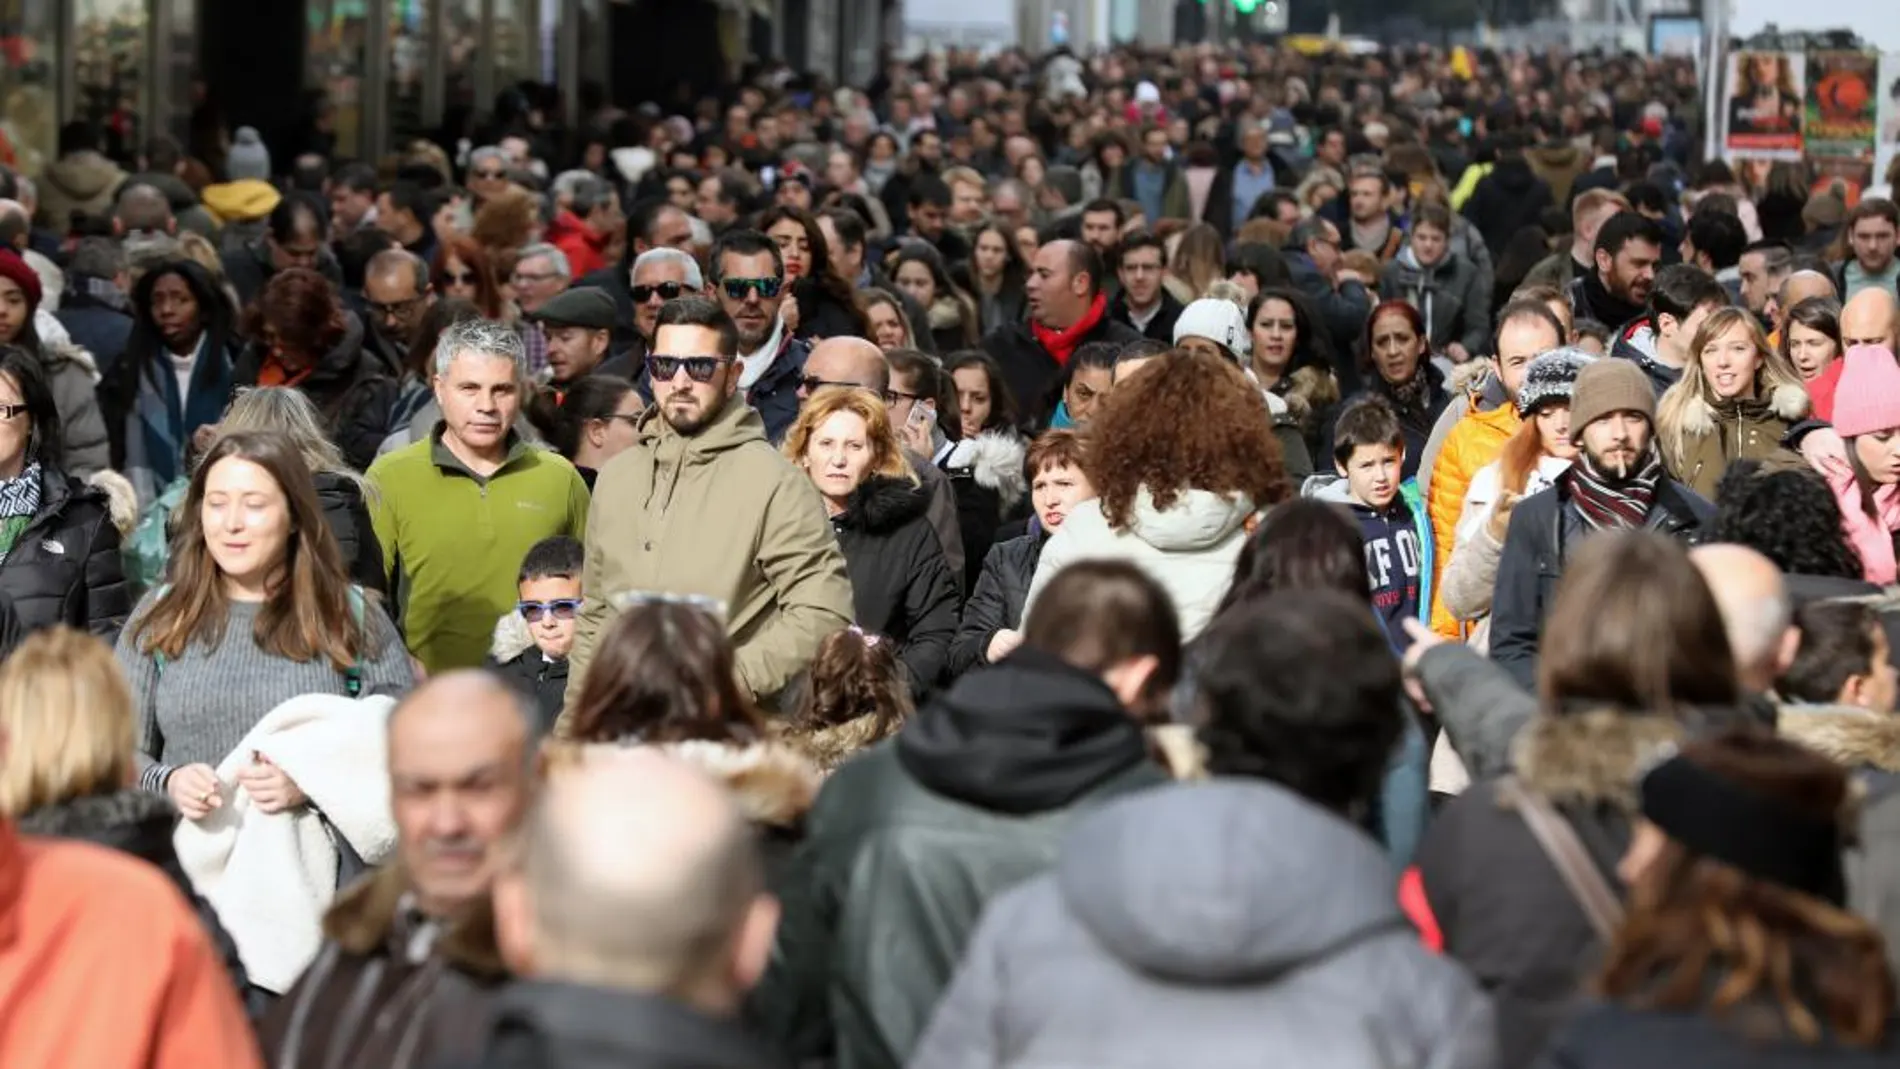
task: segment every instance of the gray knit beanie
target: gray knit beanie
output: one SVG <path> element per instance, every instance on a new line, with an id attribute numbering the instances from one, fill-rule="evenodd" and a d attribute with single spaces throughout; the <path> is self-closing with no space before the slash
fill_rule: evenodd
<path id="1" fill-rule="evenodd" d="M 267 182 L 271 180 L 272 174 L 270 155 L 257 130 L 246 125 L 235 132 L 232 144 L 227 154 L 226 171 L 229 180 L 253 179 Z"/>

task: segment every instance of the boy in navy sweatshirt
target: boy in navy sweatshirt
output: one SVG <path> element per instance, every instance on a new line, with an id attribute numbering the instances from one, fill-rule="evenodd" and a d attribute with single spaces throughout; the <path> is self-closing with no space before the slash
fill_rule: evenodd
<path id="1" fill-rule="evenodd" d="M 1334 466 L 1342 478 L 1319 490 L 1314 497 L 1347 505 L 1358 522 L 1364 541 L 1364 551 L 1373 609 L 1385 627 L 1395 650 L 1403 650 L 1411 642 L 1401 622 L 1408 617 L 1428 622 L 1431 602 L 1431 528 L 1414 481 L 1401 478 L 1405 454 L 1403 434 L 1397 415 L 1383 398 L 1366 398 L 1350 404 L 1337 418 L 1334 434 Z"/>

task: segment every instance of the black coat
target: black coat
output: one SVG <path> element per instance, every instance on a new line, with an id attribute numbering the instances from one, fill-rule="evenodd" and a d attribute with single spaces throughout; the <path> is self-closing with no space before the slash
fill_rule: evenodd
<path id="1" fill-rule="evenodd" d="M 994 544 L 984 559 L 982 570 L 964 607 L 960 626 L 950 649 L 949 672 L 953 678 L 988 663 L 987 649 L 996 632 L 1006 629 L 1020 629 L 1028 593 L 1046 538 L 1042 532 L 1036 531 Z"/>
<path id="2" fill-rule="evenodd" d="M 796 300 L 799 319 L 799 324 L 794 337 L 809 342 L 834 337 L 864 337 L 865 333 L 855 308 L 847 307 L 815 280 L 802 278 L 792 283 L 792 294 Z"/>
<path id="3" fill-rule="evenodd" d="M 631 290 L 632 260 L 624 260 L 586 274 L 572 284 L 571 288 L 593 288 L 601 290 L 613 299 L 616 309 L 615 325 L 611 332 L 611 344 L 616 351 L 625 350 L 644 345 L 635 327 L 635 308 Z"/>
<path id="4" fill-rule="evenodd" d="M 939 537 L 926 516 L 929 499 L 925 491 L 905 480 L 874 475 L 856 490 L 845 511 L 833 519 L 853 590 L 855 623 L 865 631 L 879 634 L 898 644 L 900 658 L 909 672 L 913 694 L 920 697 L 934 688 L 943 675 L 951 640 L 956 633 L 958 585 L 944 557 Z"/>
<path id="5" fill-rule="evenodd" d="M 1185 308 L 1184 304 L 1163 288 L 1160 293 L 1160 307 L 1145 329 L 1137 328 L 1132 321 L 1125 291 L 1117 295 L 1110 305 L 1109 315 L 1118 322 L 1140 333 L 1142 337 L 1173 346 L 1175 325 Z"/>
<path id="6" fill-rule="evenodd" d="M 493 1005 L 484 1055 L 470 1067 L 484 1069 L 683 1069 L 791 1069 L 780 1053 L 756 1039 L 739 1020 L 713 1018 L 665 997 L 568 984 L 547 980 L 523 980 L 502 988 Z"/>
<path id="7" fill-rule="evenodd" d="M 0 566 L 0 592 L 10 601 L 24 632 L 62 624 L 89 632 L 109 642 L 115 641 L 132 605 L 122 569 L 119 529 L 114 525 L 107 493 L 56 471 L 43 468 L 40 509 Z"/>
<path id="8" fill-rule="evenodd" d="M 1490 658 L 1510 671 L 1525 689 L 1534 689 L 1536 658 L 1544 615 L 1553 600 L 1570 550 L 1591 530 L 1572 500 L 1567 480 L 1525 499 L 1513 510 L 1502 549 L 1494 589 L 1490 643 Z M 1694 543 L 1714 515 L 1714 506 L 1681 483 L 1664 478 L 1645 527 Z"/>
<path id="9" fill-rule="evenodd" d="M 1053 411 L 1059 399 L 1057 395 L 1064 367 L 1038 341 L 1032 331 L 1030 322 L 1026 321 L 992 331 L 982 342 L 982 347 L 1000 366 L 1017 408 L 1019 425 L 1027 429 L 1039 429 Z M 1114 320 L 1105 309 L 1098 324 L 1082 338 L 1077 347 L 1097 340 L 1125 344 L 1141 340 L 1142 336 L 1131 328 Z"/>
<path id="10" fill-rule="evenodd" d="M 1312 301 L 1330 337 L 1332 351 L 1338 355 L 1357 352 L 1374 302 L 1368 289 L 1359 283 L 1349 281 L 1337 289 L 1318 269 L 1311 256 L 1303 251 L 1288 250 L 1283 254 L 1294 286 Z M 1348 357 L 1341 357 L 1334 368 L 1342 395 L 1349 395 L 1359 389 L 1360 377 L 1357 365 Z"/>
<path id="11" fill-rule="evenodd" d="M 108 368 L 101 365 L 101 379 L 96 389 L 102 417 L 107 429 L 112 469 L 125 472 L 128 461 L 128 435 L 134 433 L 134 418 L 142 382 L 174 373 L 166 345 L 151 314 L 151 297 L 157 281 L 165 273 L 176 273 L 185 280 L 199 305 L 202 328 L 210 338 L 204 352 L 210 359 L 200 358 L 192 374 L 192 389 L 226 388 L 238 348 L 230 303 L 205 269 L 192 260 L 180 259 L 167 264 L 163 271 L 148 271 L 133 291 L 135 327 L 127 339 L 123 357 Z M 213 398 L 220 413 L 227 399 Z M 187 438 L 194 427 L 183 428 Z"/>
<path id="12" fill-rule="evenodd" d="M 92 296 L 85 287 L 93 281 L 83 276 L 72 276 L 56 317 L 68 332 L 74 343 L 92 353 L 98 371 L 103 376 L 124 354 L 133 326 L 133 319 L 130 313 Z"/>
<path id="13" fill-rule="evenodd" d="M 1415 477 L 1438 419 L 1450 402 L 1444 376 L 1438 365 L 1427 358 L 1422 366 L 1427 382 L 1422 404 L 1402 404 L 1389 384 L 1375 371 L 1366 376 L 1367 387 L 1357 395 L 1348 396 L 1330 415 L 1319 458 L 1332 457 L 1335 424 L 1339 415 L 1355 402 L 1365 397 L 1374 396 L 1385 399 L 1397 414 L 1405 444 L 1405 453 L 1402 474 L 1407 479 Z"/>
<path id="14" fill-rule="evenodd" d="M 380 543 L 375 536 L 362 490 L 356 482 L 333 473 L 321 472 L 314 475 L 314 486 L 324 517 L 337 541 L 348 573 L 353 582 L 366 589 L 385 592 L 385 574 Z"/>
<path id="15" fill-rule="evenodd" d="M 1750 1035 L 1735 1018 L 1747 1019 L 1749 1009 L 1728 1010 L 1729 1021 L 1710 1011 L 1699 1013 L 1638 1009 L 1615 1005 L 1596 1005 L 1578 1014 L 1558 1035 L 1537 1065 L 1541 1069 L 1874 1069 L 1900 1064 L 1900 1020 L 1889 1021 L 1887 1040 L 1876 1049 L 1848 1048 L 1832 1043 L 1813 1045 L 1790 1041 L 1772 1041 Z M 1754 1006 L 1771 1020 L 1782 1019 L 1776 1006 Z"/>
<path id="16" fill-rule="evenodd" d="M 492 662 L 488 668 L 535 702 L 541 714 L 540 729 L 543 735 L 551 732 L 564 704 L 569 677 L 569 663 L 566 658 L 548 661 L 537 646 L 532 646 L 505 662 Z"/>
<path id="17" fill-rule="evenodd" d="M 1544 210 L 1554 205 L 1550 186 L 1533 172 L 1527 160 L 1518 158 L 1500 160 L 1489 174 L 1480 180 L 1464 206 L 1462 214 L 1478 229 L 1495 259 L 1501 259 L 1507 242 L 1523 227 L 1539 225 Z"/>
<path id="18" fill-rule="evenodd" d="M 363 351 L 363 324 L 356 316 L 345 314 L 345 335 L 319 359 L 311 373 L 296 388 L 317 406 L 333 442 L 351 466 L 359 471 L 368 469 L 390 431 L 389 422 L 399 392 L 396 382 L 382 371 L 380 363 Z M 260 343 L 253 343 L 240 355 L 232 373 L 235 387 L 255 387 L 267 352 Z"/>

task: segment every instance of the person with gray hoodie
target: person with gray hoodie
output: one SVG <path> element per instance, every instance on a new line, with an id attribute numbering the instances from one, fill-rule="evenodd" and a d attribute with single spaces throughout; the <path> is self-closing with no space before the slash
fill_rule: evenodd
<path id="1" fill-rule="evenodd" d="M 1272 1064 L 1330 1069 L 1404 1065 L 1472 1069 L 1499 1065 L 1491 1003 L 1461 966 L 1426 950 L 1395 902 L 1395 872 L 1380 849 L 1352 820 L 1371 802 L 1399 731 L 1397 663 L 1365 604 L 1332 590 L 1274 594 L 1217 623 L 1202 637 L 1196 699 L 1211 780 L 1159 788 L 1104 803 L 1069 829 L 1053 869 L 992 901 L 908 1066 L 917 1069 L 1050 1065 L 1193 1066 L 1202 1069 Z"/>

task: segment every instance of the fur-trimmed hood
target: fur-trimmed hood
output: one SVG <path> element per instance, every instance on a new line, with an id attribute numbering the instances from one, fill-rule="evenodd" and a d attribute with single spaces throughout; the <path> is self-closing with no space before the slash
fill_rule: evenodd
<path id="1" fill-rule="evenodd" d="M 834 519 L 840 527 L 880 535 L 890 533 L 925 515 L 929 504 L 929 492 L 913 480 L 873 474 L 853 492 L 845 511 Z"/>
<path id="2" fill-rule="evenodd" d="M 954 472 L 967 470 L 979 486 L 997 492 L 1005 510 L 1012 508 L 1025 497 L 1028 488 L 1024 470 L 1026 446 L 1022 439 L 1011 431 L 991 430 L 957 442 L 943 465 L 946 470 Z"/>
<path id="3" fill-rule="evenodd" d="M 17 818 L 19 831 L 38 836 L 78 839 L 111 847 L 156 864 L 175 854 L 170 837 L 179 815 L 167 797 L 128 787 L 110 794 L 87 796 L 43 806 Z"/>
<path id="4" fill-rule="evenodd" d="M 1607 804 L 1631 815 L 1638 811 L 1638 783 L 1643 772 L 1680 742 L 1686 733 L 1681 722 L 1659 715 L 1634 714 L 1605 709 L 1559 715 L 1539 714 L 1520 732 L 1512 747 L 1512 766 L 1522 785 L 1554 803 Z"/>
<path id="5" fill-rule="evenodd" d="M 1765 402 L 1739 402 L 1738 409 L 1743 419 L 1772 418 L 1788 423 L 1798 422 L 1809 414 L 1811 402 L 1804 388 L 1794 384 L 1783 384 L 1772 388 Z M 1684 435 L 1704 436 L 1713 434 L 1717 431 L 1718 417 L 1717 407 L 1699 397 L 1690 397 L 1682 409 L 1680 428 Z"/>
<path id="6" fill-rule="evenodd" d="M 1786 704 L 1777 707 L 1777 731 L 1783 737 L 1801 744 L 1849 768 L 1900 773 L 1900 716 L 1884 715 L 1856 707 L 1820 704 Z"/>
<path id="7" fill-rule="evenodd" d="M 696 767 L 724 783 L 732 791 L 745 815 L 754 823 L 783 829 L 797 828 L 811 807 L 825 776 L 815 760 L 787 743 L 768 741 L 743 745 L 698 741 L 660 745 L 660 751 Z"/>
<path id="8" fill-rule="evenodd" d="M 776 740 L 800 751 L 814 763 L 827 776 L 846 760 L 894 733 L 901 722 L 893 720 L 886 731 L 879 731 L 879 716 L 867 714 L 836 724 L 814 729 L 775 721 L 772 726 Z"/>
<path id="9" fill-rule="evenodd" d="M 116 471 L 103 470 L 86 477 L 85 483 L 103 493 L 112 524 L 119 532 L 121 539 L 129 538 L 136 527 L 139 519 L 137 493 L 130 481 Z"/>
<path id="10" fill-rule="evenodd" d="M 491 636 L 490 656 L 499 664 L 507 664 L 535 645 L 529 627 L 518 611 L 510 611 L 501 615 L 496 623 Z"/>
<path id="11" fill-rule="evenodd" d="M 932 331 L 958 328 L 962 325 L 968 312 L 967 308 L 955 295 L 945 294 L 937 297 L 927 310 L 927 327 Z"/>
<path id="12" fill-rule="evenodd" d="M 351 954 L 369 957 L 390 946 L 403 910 L 403 900 L 413 887 L 399 860 L 350 886 L 340 894 L 323 918 L 323 934 Z M 495 938 L 493 904 L 484 894 L 446 928 L 437 944 L 445 961 L 476 978 L 497 982 L 509 975 Z"/>

